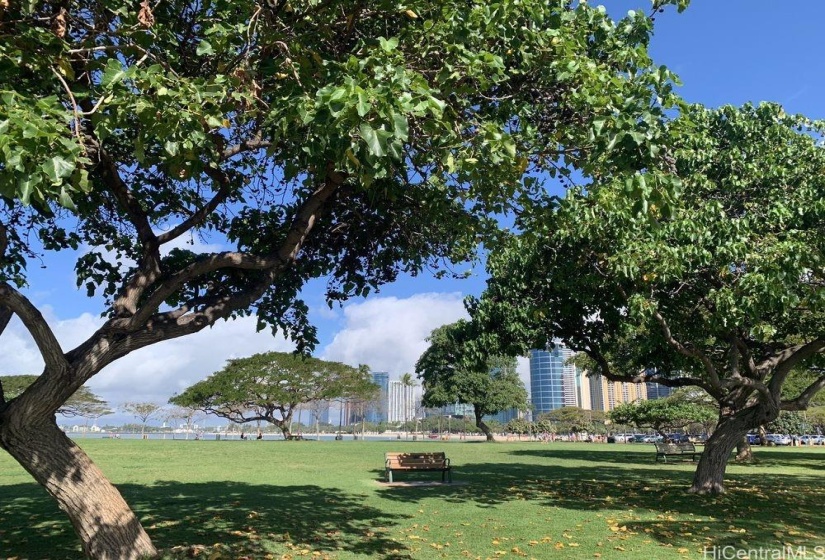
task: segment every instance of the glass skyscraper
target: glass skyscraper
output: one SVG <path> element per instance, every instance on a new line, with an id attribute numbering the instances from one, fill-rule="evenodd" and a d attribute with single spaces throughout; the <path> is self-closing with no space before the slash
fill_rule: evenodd
<path id="1" fill-rule="evenodd" d="M 576 366 L 565 363 L 574 353 L 564 345 L 557 345 L 551 350 L 530 350 L 530 379 L 531 399 L 534 409 L 534 415 L 543 413 L 566 406 L 576 406 Z"/>
<path id="2" fill-rule="evenodd" d="M 372 372 L 372 377 L 373 383 L 377 385 L 380 389 L 375 404 L 369 407 L 366 413 L 366 421 L 373 423 L 387 422 L 388 418 L 389 380 L 389 372 Z"/>

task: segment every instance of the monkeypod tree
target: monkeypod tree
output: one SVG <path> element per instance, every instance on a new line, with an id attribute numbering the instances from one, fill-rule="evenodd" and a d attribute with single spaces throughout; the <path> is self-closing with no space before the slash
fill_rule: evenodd
<path id="1" fill-rule="evenodd" d="M 474 319 L 484 324 L 490 346 L 511 344 L 514 352 L 558 338 L 575 350 L 587 353 L 603 376 L 616 381 L 652 381 L 675 387 L 694 386 L 704 389 L 719 405 L 718 423 L 700 459 L 690 490 L 700 493 L 723 492 L 723 477 L 730 452 L 748 432 L 776 419 L 781 410 L 804 410 L 825 384 L 821 369 L 814 369 L 805 386 L 791 392 L 782 390 L 793 368 L 816 367 L 825 348 L 825 202 L 825 149 L 820 142 L 823 126 L 799 116 L 786 115 L 777 104 L 711 109 L 686 105 L 669 125 L 665 150 L 682 185 L 681 195 L 666 206 L 630 200 L 623 193 L 646 179 L 644 173 L 625 182 L 596 178 L 586 189 L 571 190 L 564 201 L 523 216 L 521 236 L 515 236 L 488 262 L 492 278 L 481 301 L 472 304 Z"/>
<path id="2" fill-rule="evenodd" d="M 718 417 L 718 411 L 706 406 L 676 398 L 668 397 L 667 398 L 618 404 L 609 414 L 610 419 L 614 424 L 631 425 L 641 428 L 649 428 L 654 430 L 664 437 L 669 432 L 683 429 L 692 424 L 705 422 Z"/>
<path id="3" fill-rule="evenodd" d="M 604 426 L 605 414 L 601 411 L 586 410 L 575 406 L 566 406 L 538 415 L 537 420 L 552 423 L 556 431 L 569 433 L 584 432 L 599 433 L 604 431 Z"/>
<path id="4" fill-rule="evenodd" d="M 290 428 L 295 410 L 301 405 L 341 398 L 369 397 L 375 389 L 365 368 L 355 368 L 336 362 L 330 362 L 298 354 L 271 352 L 245 358 L 230 360 L 226 366 L 206 379 L 193 385 L 180 394 L 171 398 L 169 402 L 180 407 L 192 408 L 227 419 L 238 424 L 257 421 L 266 421 L 278 427 L 286 439 L 291 435 Z"/>
<path id="5" fill-rule="evenodd" d="M 151 1 L 0 1 L 0 331 L 15 313 L 35 340 L 45 362 L 41 376 L 14 399 L 0 398 L 0 444 L 52 495 L 70 519 L 89 557 L 127 559 L 155 555 L 156 549 L 125 501 L 90 459 L 57 428 L 53 414 L 90 378 L 121 357 L 159 342 L 196 333 L 222 320 L 254 314 L 260 327 L 280 330 L 308 352 L 317 340 L 300 290 L 312 279 L 324 278 L 329 304 L 368 293 L 399 276 L 470 259 L 503 213 L 543 194 L 539 176 L 559 170 L 609 168 L 613 174 L 656 168 L 658 124 L 671 95 L 672 74 L 651 64 L 647 51 L 653 21 L 638 11 L 615 23 L 601 9 L 562 0 L 444 1 L 255 0 Z M 77 348 L 63 348 L 25 290 L 29 260 L 49 266 L 57 252 L 77 251 L 77 284 L 97 302 L 106 322 Z M 667 189 L 652 181 L 636 194 L 656 201 Z M 681 9 L 687 0 L 657 0 L 654 5 L 678 4 Z M 187 243 L 208 238 L 210 249 Z"/>
<path id="6" fill-rule="evenodd" d="M 493 415 L 511 408 L 528 410 L 528 395 L 516 371 L 516 358 L 497 356 L 485 356 L 476 345 L 476 331 L 472 323 L 462 320 L 435 329 L 428 339 L 430 345 L 416 363 L 416 373 L 422 381 L 424 392 L 422 404 L 427 407 L 440 407 L 458 403 L 473 405 L 476 426 L 485 434 L 487 441 L 494 441 L 493 432 L 483 420 L 484 416 Z"/>

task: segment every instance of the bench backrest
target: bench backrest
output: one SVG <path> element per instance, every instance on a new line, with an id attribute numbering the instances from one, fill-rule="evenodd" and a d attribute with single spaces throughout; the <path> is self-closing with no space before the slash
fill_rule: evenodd
<path id="1" fill-rule="evenodd" d="M 654 444 L 658 453 L 671 454 L 683 453 L 688 452 L 692 453 L 696 451 L 694 443 L 688 442 L 683 442 L 681 443 L 656 443 Z"/>
<path id="2" fill-rule="evenodd" d="M 390 468 L 401 468 L 406 469 L 442 467 L 446 461 L 446 456 L 444 452 L 422 453 L 409 453 L 389 452 L 385 454 L 386 465 Z"/>

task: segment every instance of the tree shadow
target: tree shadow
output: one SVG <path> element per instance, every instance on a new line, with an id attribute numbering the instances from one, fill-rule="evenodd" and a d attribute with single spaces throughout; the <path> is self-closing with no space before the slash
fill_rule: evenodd
<path id="1" fill-rule="evenodd" d="M 749 473 L 728 475 L 726 485 L 729 492 L 720 496 L 699 496 L 686 493 L 693 475 L 693 465 L 659 464 L 656 468 L 632 469 L 612 465 L 626 462 L 625 458 L 610 453 L 555 449 L 551 450 L 516 450 L 511 454 L 594 461 L 590 464 L 571 466 L 543 463 L 478 463 L 455 465 L 454 480 L 468 482 L 463 487 L 447 485 L 429 488 L 383 488 L 378 492 L 383 498 L 405 502 L 415 502 L 436 496 L 451 503 L 474 503 L 481 509 L 494 509 L 502 504 L 516 500 L 531 500 L 546 507 L 593 512 L 604 519 L 619 538 L 636 535 L 676 547 L 726 546 L 730 545 L 776 549 L 787 543 L 811 546 L 821 545 L 825 536 L 821 513 L 825 510 L 825 487 L 822 476 Z"/>
<path id="2" fill-rule="evenodd" d="M 217 543 L 230 548 L 233 556 L 249 555 L 255 557 L 286 550 L 319 552 L 325 554 L 346 551 L 386 560 L 398 560 L 411 558 L 404 545 L 390 539 L 388 531 L 378 531 L 377 527 L 388 528 L 398 523 L 401 517 L 363 504 L 364 496 L 312 485 L 290 486 L 254 485 L 235 482 L 183 483 L 177 482 L 160 482 L 149 486 L 120 483 L 117 487 L 138 516 L 156 546 L 166 553 L 165 557 L 179 557 L 192 554 L 193 547 L 212 547 Z M 69 522 L 37 484 L 2 486 L 3 497 L 0 501 L 0 547 L 4 555 L 55 560 L 66 558 L 82 558 L 79 543 Z M 183 543 L 189 550 L 180 550 Z"/>

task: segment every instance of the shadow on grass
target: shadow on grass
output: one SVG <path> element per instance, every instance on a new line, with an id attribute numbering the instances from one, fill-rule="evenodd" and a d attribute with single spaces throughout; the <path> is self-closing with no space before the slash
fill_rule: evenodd
<path id="1" fill-rule="evenodd" d="M 388 560 L 411 558 L 402 545 L 389 539 L 387 531 L 377 531 L 377 527 L 393 527 L 401 518 L 363 504 L 363 496 L 311 485 L 289 486 L 252 485 L 234 482 L 185 483 L 162 482 L 149 486 L 124 484 L 117 487 L 137 514 L 156 546 L 176 558 L 187 553 L 180 545 L 212 547 L 216 543 L 230 547 L 233 557 L 244 555 L 260 557 L 270 552 L 301 551 L 319 552 L 323 555 L 345 551 Z M 32 483 L 2 487 L 0 510 L 0 548 L 5 556 L 35 559 L 82 558 L 78 542 L 68 521 L 39 486 Z"/>
<path id="2" fill-rule="evenodd" d="M 621 535 L 637 535 L 676 547 L 719 546 L 731 545 L 777 549 L 786 544 L 820 546 L 825 542 L 825 528 L 822 522 L 825 505 L 825 481 L 815 473 L 808 475 L 741 473 L 726 476 L 727 494 L 715 497 L 686 494 L 694 473 L 691 465 L 659 464 L 656 469 L 635 469 L 625 463 L 642 463 L 640 454 L 635 462 L 620 450 L 616 452 L 548 449 L 544 450 L 515 450 L 512 455 L 549 458 L 547 463 L 476 463 L 455 465 L 454 479 L 467 482 L 466 486 L 454 487 L 447 485 L 431 488 L 382 488 L 379 492 L 385 499 L 412 502 L 435 497 L 453 503 L 475 503 L 479 508 L 494 509 L 501 504 L 518 500 L 529 500 L 549 508 L 590 511 L 615 522 L 612 530 Z M 559 465 L 559 459 L 591 461 L 591 464 L 572 466 Z"/>

